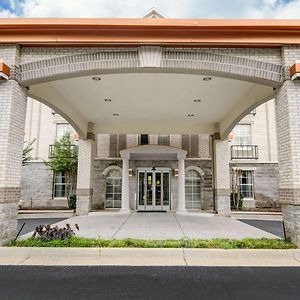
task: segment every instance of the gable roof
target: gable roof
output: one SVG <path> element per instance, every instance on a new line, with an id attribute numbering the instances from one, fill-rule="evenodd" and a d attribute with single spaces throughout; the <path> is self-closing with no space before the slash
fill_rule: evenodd
<path id="1" fill-rule="evenodd" d="M 153 7 L 145 13 L 142 17 L 143 18 L 167 18 L 167 16 L 162 13 L 154 7 Z"/>

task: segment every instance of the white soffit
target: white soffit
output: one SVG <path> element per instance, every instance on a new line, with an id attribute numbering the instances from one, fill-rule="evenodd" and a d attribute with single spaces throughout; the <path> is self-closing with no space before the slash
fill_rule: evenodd
<path id="1" fill-rule="evenodd" d="M 53 94 L 58 94 L 85 119 L 95 124 L 96 131 L 104 133 L 111 133 L 116 132 L 125 133 L 212 133 L 215 129 L 216 124 L 223 120 L 248 91 L 258 85 L 253 83 L 213 76 L 211 81 L 204 81 L 202 75 L 165 73 L 125 73 L 123 74 L 115 74 L 97 75 L 102 79 L 98 81 L 92 80 L 92 76 L 65 79 L 31 86 L 30 91 L 33 96 L 36 92 L 40 97 L 47 88 L 47 102 L 53 101 L 49 95 L 49 91 L 53 90 Z M 273 92 L 271 87 L 263 87 L 264 93 Z M 195 104 L 194 99 L 199 99 L 202 101 Z M 104 99 L 111 99 L 111 102 L 105 102 Z M 188 118 L 188 113 L 195 116 Z M 113 116 L 116 112 L 119 116 Z"/>

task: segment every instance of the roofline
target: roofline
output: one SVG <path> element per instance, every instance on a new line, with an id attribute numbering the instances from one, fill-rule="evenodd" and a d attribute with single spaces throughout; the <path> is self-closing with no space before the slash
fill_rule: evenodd
<path id="1" fill-rule="evenodd" d="M 300 20 L 270 20 L 206 19 L 162 19 L 158 18 L 152 19 L 95 19 L 37 18 L 33 19 L 23 18 L 2 18 L 0 25 L 0 43 L 16 43 L 25 46 L 43 45 L 60 46 L 91 46 L 95 45 L 114 46 L 149 45 L 184 46 L 222 46 L 277 47 L 288 44 L 300 45 Z"/>

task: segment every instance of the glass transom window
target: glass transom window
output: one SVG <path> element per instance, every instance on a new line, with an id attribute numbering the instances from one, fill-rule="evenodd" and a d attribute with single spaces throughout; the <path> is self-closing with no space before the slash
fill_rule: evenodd
<path id="1" fill-rule="evenodd" d="M 254 198 L 254 184 L 253 175 L 253 171 L 241 171 L 240 184 L 240 191 L 242 194 L 244 198 Z"/>
<path id="2" fill-rule="evenodd" d="M 113 170 L 108 173 L 108 174 L 106 178 L 106 193 L 105 208 L 121 208 L 122 181 L 121 174 L 118 170 Z"/>
<path id="3" fill-rule="evenodd" d="M 185 181 L 185 187 L 186 207 L 188 209 L 201 209 L 201 180 L 200 176 L 198 172 L 194 170 L 190 170 L 186 172 Z"/>

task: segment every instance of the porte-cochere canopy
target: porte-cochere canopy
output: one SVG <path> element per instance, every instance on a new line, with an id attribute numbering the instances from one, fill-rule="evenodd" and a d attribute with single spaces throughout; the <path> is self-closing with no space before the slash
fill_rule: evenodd
<path id="1" fill-rule="evenodd" d="M 94 123 L 94 132 L 117 133 L 207 133 L 212 134 L 219 131 L 224 139 L 237 122 L 254 108 L 264 102 L 274 97 L 274 89 L 282 83 L 282 66 L 277 64 L 241 57 L 237 57 L 194 49 L 175 49 L 150 46 L 126 49 L 108 49 L 95 53 L 59 57 L 40 61 L 25 63 L 20 66 L 20 83 L 25 86 L 29 86 L 29 95 L 47 104 L 65 117 L 77 130 L 81 136 L 85 137 L 88 122 Z"/>

